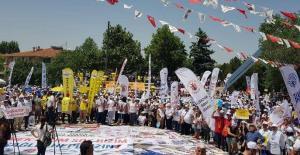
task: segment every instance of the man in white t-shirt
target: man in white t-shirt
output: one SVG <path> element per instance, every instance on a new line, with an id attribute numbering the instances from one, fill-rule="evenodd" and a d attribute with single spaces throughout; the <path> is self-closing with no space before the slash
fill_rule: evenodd
<path id="1" fill-rule="evenodd" d="M 108 105 L 108 125 L 112 125 L 113 122 L 115 118 L 115 110 L 116 112 L 115 108 L 116 106 L 115 105 L 115 101 L 114 101 L 112 96 L 111 96 L 107 103 Z"/>
<path id="2" fill-rule="evenodd" d="M 104 114 L 105 107 L 106 101 L 106 99 L 102 96 L 98 97 L 96 100 L 97 116 L 97 123 L 105 124 L 105 118 L 106 118 Z"/>
<path id="3" fill-rule="evenodd" d="M 129 119 L 129 123 L 132 127 L 132 125 L 136 125 L 137 123 L 137 117 L 138 105 L 138 101 L 131 101 L 133 100 L 129 101 L 129 117 L 130 121 Z"/>

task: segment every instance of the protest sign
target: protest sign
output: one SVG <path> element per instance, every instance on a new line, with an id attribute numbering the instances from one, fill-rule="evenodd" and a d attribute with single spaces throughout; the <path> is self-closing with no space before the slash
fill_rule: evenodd
<path id="1" fill-rule="evenodd" d="M 250 114 L 248 109 L 238 109 L 235 111 L 235 115 L 237 119 L 242 119 L 246 120 L 249 119 Z"/>
<path id="2" fill-rule="evenodd" d="M 14 107 L 3 109 L 1 109 L 3 112 L 6 119 L 11 119 L 21 117 L 28 116 L 30 111 L 31 111 L 30 107 L 26 106 L 22 106 L 24 107 Z"/>

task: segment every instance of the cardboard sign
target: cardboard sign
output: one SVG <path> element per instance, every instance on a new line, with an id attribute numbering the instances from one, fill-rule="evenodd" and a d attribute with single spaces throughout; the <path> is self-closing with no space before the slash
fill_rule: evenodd
<path id="1" fill-rule="evenodd" d="M 247 119 L 245 120 L 249 119 L 250 114 L 248 109 L 237 109 L 235 113 L 236 118 L 239 119 Z"/>

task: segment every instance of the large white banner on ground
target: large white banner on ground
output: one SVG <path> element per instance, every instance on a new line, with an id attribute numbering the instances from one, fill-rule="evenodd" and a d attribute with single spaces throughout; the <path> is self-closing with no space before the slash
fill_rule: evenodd
<path id="1" fill-rule="evenodd" d="M 25 88 L 29 86 L 28 85 L 30 81 L 34 68 L 35 67 L 32 67 L 26 79 L 25 84 L 24 83 Z"/>
<path id="2" fill-rule="evenodd" d="M 212 72 L 211 81 L 210 79 L 209 93 L 210 97 L 213 97 L 215 95 L 216 85 L 218 80 L 218 76 L 220 69 L 218 68 L 214 68 Z"/>
<path id="3" fill-rule="evenodd" d="M 13 70 L 15 65 L 15 61 L 14 61 L 10 62 L 8 69 L 9 67 L 10 71 L 10 72 L 8 80 L 8 86 L 10 87 L 11 86 L 11 82 Z"/>
<path id="4" fill-rule="evenodd" d="M 210 102 L 209 97 L 206 91 L 203 89 L 201 87 L 200 81 L 198 80 L 196 76 L 190 69 L 186 68 L 180 68 L 175 71 L 176 74 L 183 84 L 187 90 L 193 98 L 194 101 L 201 111 L 203 115 L 205 118 L 205 120 L 212 130 L 213 128 L 213 121 L 214 121 L 211 116 L 214 110 L 214 103 L 212 102 Z"/>
<path id="5" fill-rule="evenodd" d="M 7 119 L 11 119 L 21 117 L 28 116 L 31 111 L 30 107 L 26 106 L 22 106 L 24 107 L 14 107 L 3 109 L 0 110 L 3 112 L 5 118 Z"/>
<path id="6" fill-rule="evenodd" d="M 282 75 L 288 92 L 292 103 L 297 113 L 298 119 L 300 119 L 300 83 L 299 78 L 297 73 L 293 67 L 294 66 L 287 66 L 279 67 Z"/>
<path id="7" fill-rule="evenodd" d="M 45 63 L 42 63 L 42 88 L 46 88 L 47 86 L 47 80 L 46 71 L 46 67 Z"/>
<path id="8" fill-rule="evenodd" d="M 179 82 L 176 81 L 172 82 L 171 87 L 171 102 L 169 103 L 174 104 L 178 104 L 179 102 L 179 98 L 178 87 L 178 83 Z"/>
<path id="9" fill-rule="evenodd" d="M 167 96 L 168 92 L 168 85 L 167 80 L 168 74 L 168 70 L 167 68 L 163 68 L 160 72 L 160 95 L 162 100 L 166 94 Z"/>
<path id="10" fill-rule="evenodd" d="M 124 97 L 128 97 L 128 90 L 129 82 L 128 78 L 124 75 L 120 75 L 119 78 L 119 83 L 121 88 L 120 93 L 121 96 Z"/>
<path id="11" fill-rule="evenodd" d="M 200 83 L 201 89 L 203 89 L 207 81 L 207 80 L 211 73 L 211 71 L 205 71 L 201 79 Z"/>

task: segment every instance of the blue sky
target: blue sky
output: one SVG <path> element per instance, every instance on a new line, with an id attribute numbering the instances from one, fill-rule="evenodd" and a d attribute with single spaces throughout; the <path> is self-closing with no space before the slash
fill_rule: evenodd
<path id="1" fill-rule="evenodd" d="M 77 46 L 81 45 L 86 38 L 90 36 L 98 43 L 99 47 L 101 47 L 103 33 L 107 27 L 107 21 L 111 21 L 111 25 L 120 24 L 133 34 L 135 39 L 141 41 L 142 47 L 146 47 L 149 43 L 152 35 L 156 30 L 148 22 L 146 18 L 148 14 L 158 19 L 166 21 L 177 27 L 182 27 L 186 30 L 194 34 L 200 26 L 207 33 L 209 37 L 216 39 L 220 44 L 234 49 L 237 51 L 245 51 L 250 54 L 257 51 L 259 35 L 246 32 L 237 33 L 230 27 L 224 27 L 219 24 L 207 19 L 204 24 L 200 23 L 196 14 L 191 14 L 187 21 L 182 20 L 184 12 L 177 9 L 173 6 L 166 7 L 158 0 L 118 0 L 122 3 L 112 6 L 104 2 L 97 2 L 94 0 L 1 0 L 0 5 L 0 41 L 3 40 L 7 41 L 14 40 L 18 41 L 21 51 L 31 50 L 33 46 L 39 46 L 46 48 L 52 45 L 63 46 L 73 49 Z M 186 7 L 200 12 L 227 20 L 239 25 L 248 26 L 253 26 L 258 28 L 259 24 L 263 22 L 264 18 L 249 14 L 247 19 L 236 11 L 233 11 L 225 14 L 221 12 L 220 8 L 214 9 L 211 7 L 207 7 L 200 5 L 190 5 L 187 0 L 170 0 L 173 2 L 180 2 Z M 300 10 L 300 4 L 299 0 L 245 0 L 246 2 L 256 4 L 256 7 L 262 6 L 274 9 L 275 14 L 282 10 L 295 12 Z M 218 63 L 228 62 L 235 54 L 228 54 L 216 47 L 212 47 L 216 51 L 213 57 Z M 131 5 L 143 12 L 144 16 L 138 19 L 134 19 L 134 9 L 130 10 L 123 9 L 122 2 Z M 234 2 L 226 2 L 223 0 L 219 0 L 219 3 L 228 6 L 234 6 L 238 8 L 246 9 L 243 5 L 241 0 Z M 185 43 L 187 51 L 191 41 L 196 41 L 193 39 L 189 39 L 187 36 L 176 33 L 182 40 Z"/>

